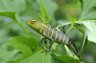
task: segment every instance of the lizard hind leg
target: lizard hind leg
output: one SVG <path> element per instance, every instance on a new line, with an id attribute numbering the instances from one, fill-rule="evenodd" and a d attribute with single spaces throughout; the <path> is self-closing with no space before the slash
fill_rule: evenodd
<path id="1" fill-rule="evenodd" d="M 42 38 L 41 43 L 42 47 L 43 47 L 45 52 L 47 52 L 51 50 L 53 43 L 54 42 L 50 39 L 46 38 Z"/>

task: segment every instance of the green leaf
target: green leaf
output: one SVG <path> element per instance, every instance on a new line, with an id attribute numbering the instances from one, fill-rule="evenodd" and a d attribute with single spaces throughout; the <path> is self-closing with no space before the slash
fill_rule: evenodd
<path id="1" fill-rule="evenodd" d="M 66 55 L 61 55 L 63 56 L 59 56 L 56 58 L 66 63 L 79 63 L 81 62 L 77 59 L 75 59 L 71 57 Z"/>
<path id="2" fill-rule="evenodd" d="M 14 49 L 15 50 L 10 50 L 9 52 L 8 47 L 9 46 L 4 45 L 0 47 L 0 63 L 5 63 L 10 60 L 15 60 L 16 59 L 16 55 L 18 52 L 18 50 Z M 13 59 L 13 57 L 14 57 L 14 58 Z"/>
<path id="3" fill-rule="evenodd" d="M 42 0 L 39 1 L 40 9 L 40 14 L 39 15 L 43 22 L 46 23 L 47 23 L 46 18 L 47 17 L 46 10 L 42 2 Z"/>
<path id="4" fill-rule="evenodd" d="M 45 7 L 47 15 L 49 16 L 53 16 L 55 12 L 57 9 L 57 4 L 51 0 L 43 0 L 43 3 Z"/>
<path id="5" fill-rule="evenodd" d="M 18 62 L 28 57 L 33 54 L 31 50 L 28 46 L 15 42 L 9 42 L 11 43 L 7 43 L 18 50 L 22 52 L 22 56 L 15 61 Z"/>
<path id="6" fill-rule="evenodd" d="M 96 20 L 83 20 L 83 21 L 76 21 L 77 24 L 84 24 L 82 25 L 83 27 L 85 26 L 86 30 L 84 30 L 84 28 L 83 28 L 83 34 L 84 32 L 87 32 L 87 38 L 88 40 L 96 43 Z M 72 23 L 66 23 L 62 25 L 61 26 L 67 25 Z M 57 26 L 60 27 L 60 26 Z M 85 25 L 83 26 L 83 25 Z M 77 26 L 76 27 L 77 27 Z"/>
<path id="7" fill-rule="evenodd" d="M 16 20 L 15 14 L 17 13 L 14 12 L 0 12 L 0 16 L 3 16 L 11 18 L 15 20 Z"/>
<path id="8" fill-rule="evenodd" d="M 66 54 L 66 52 L 64 46 L 65 45 L 59 44 L 59 45 L 56 43 L 54 43 L 52 47 L 53 50 L 56 55 L 61 55 Z M 54 50 L 54 48 L 55 48 L 55 49 Z"/>
<path id="9" fill-rule="evenodd" d="M 24 10 L 26 6 L 25 0 L 0 0 L 0 12 L 19 12 Z"/>
<path id="10" fill-rule="evenodd" d="M 41 17 L 39 13 L 40 18 L 42 18 L 42 20 L 46 20 L 47 17 L 49 19 L 47 21 L 50 21 L 51 18 L 52 19 L 54 19 L 54 14 L 57 9 L 58 8 L 56 3 L 51 0 L 42 0 L 42 3 L 40 3 L 40 0 L 37 0 L 38 3 L 39 1 L 41 8 L 40 6 L 41 15 Z M 53 20 L 51 20 L 52 23 Z M 43 14 L 43 18 L 42 16 Z M 46 22 L 48 23 L 50 22 Z M 49 4 L 50 4 L 50 5 L 49 6 Z"/>
<path id="11" fill-rule="evenodd" d="M 40 51 L 31 56 L 20 62 L 21 63 L 54 63 L 54 62 L 50 54 L 48 53 L 43 52 L 45 51 L 40 50 Z"/>
<path id="12" fill-rule="evenodd" d="M 66 51 L 68 55 L 69 56 L 74 58 L 75 59 L 80 59 L 67 47 L 69 46 L 64 45 Z"/>
<path id="13" fill-rule="evenodd" d="M 19 14 L 17 12 L 15 15 L 16 20 L 15 20 L 22 30 L 27 33 L 28 32 L 24 25 L 26 24 L 23 22 L 22 21 Z"/>
<path id="14" fill-rule="evenodd" d="M 54 15 L 54 13 L 57 9 L 57 4 L 51 0 L 42 0 L 42 4 L 45 6 L 43 6 L 44 8 L 41 9 L 44 10 L 45 7 L 46 12 L 48 16 L 50 16 Z M 41 2 L 39 0 L 36 1 Z M 45 11 L 43 12 L 44 14 L 45 12 Z M 49 6 L 49 4 L 50 4 L 50 5 Z"/>
<path id="15" fill-rule="evenodd" d="M 15 42 L 26 45 L 27 46 L 31 48 L 32 49 L 36 49 L 37 47 L 37 39 L 35 37 L 31 36 L 16 36 L 11 38 L 6 42 Z"/>
<path id="16" fill-rule="evenodd" d="M 32 37 L 28 37 L 18 36 L 17 37 L 13 37 L 9 39 L 6 43 L 6 45 L 12 46 L 13 47 L 18 50 L 22 52 L 22 56 L 18 59 L 15 61 L 18 62 L 28 57 L 33 54 L 33 52 L 37 47 L 37 42 L 36 38 Z"/>
<path id="17" fill-rule="evenodd" d="M 20 21 L 18 19 L 20 18 L 17 18 L 17 13 L 21 13 L 20 12 L 25 10 L 26 8 L 26 1 L 24 0 L 0 0 L 0 15 L 2 16 L 9 17 L 15 20 L 16 21 Z M 26 29 L 22 26 L 21 22 L 17 22 L 19 25 L 23 30 L 24 31 L 26 32 Z M 15 13 L 16 13 L 16 14 L 15 15 Z"/>
<path id="18" fill-rule="evenodd" d="M 88 19 L 86 20 L 91 19 L 96 19 L 96 10 L 92 11 L 90 11 L 90 12 L 85 14 L 85 16 L 80 19 Z"/>
<path id="19" fill-rule="evenodd" d="M 17 23 L 21 28 L 24 32 L 28 32 L 27 31 L 24 26 L 25 23 L 22 22 L 19 15 L 17 14 L 19 13 L 13 12 L 0 12 L 0 16 L 8 17 L 12 19 L 17 22 Z"/>
<path id="20" fill-rule="evenodd" d="M 83 8 L 80 18 L 81 20 L 88 19 L 96 19 L 96 0 L 83 0 Z"/>
<path id="21" fill-rule="evenodd" d="M 82 22 L 87 29 L 87 34 L 88 40 L 96 43 L 96 22 L 89 20 L 89 22 Z"/>
<path id="22" fill-rule="evenodd" d="M 83 10 L 87 10 L 86 11 L 90 9 L 95 6 L 96 6 L 96 0 L 83 0 L 83 4 L 84 2 L 83 6 Z"/>

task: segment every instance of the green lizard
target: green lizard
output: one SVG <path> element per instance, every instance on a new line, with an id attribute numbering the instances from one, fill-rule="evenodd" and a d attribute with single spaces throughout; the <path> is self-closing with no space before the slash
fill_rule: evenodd
<path id="1" fill-rule="evenodd" d="M 71 45 L 71 49 L 72 47 L 76 53 L 76 50 L 74 46 L 71 42 L 71 41 L 70 37 L 63 33 L 52 28 L 41 22 L 39 22 L 35 20 L 30 20 L 32 21 L 28 21 L 27 24 L 29 26 L 40 34 L 41 34 L 45 37 L 47 37 L 47 38 L 52 40 L 52 41 L 66 45 L 70 45 L 69 46 Z"/>

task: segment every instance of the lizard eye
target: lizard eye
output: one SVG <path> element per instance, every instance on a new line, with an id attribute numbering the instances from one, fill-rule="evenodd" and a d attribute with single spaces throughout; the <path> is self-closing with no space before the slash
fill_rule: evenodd
<path id="1" fill-rule="evenodd" d="M 33 24 L 37 21 L 35 20 L 33 20 L 32 19 L 31 24 Z"/>
<path id="2" fill-rule="evenodd" d="M 31 21 L 31 24 L 34 24 L 34 21 Z"/>

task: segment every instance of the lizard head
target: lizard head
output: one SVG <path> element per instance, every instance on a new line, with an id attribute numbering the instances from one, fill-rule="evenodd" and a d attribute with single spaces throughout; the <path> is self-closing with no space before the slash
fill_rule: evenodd
<path id="1" fill-rule="evenodd" d="M 29 22 L 28 20 L 26 24 L 32 28 L 33 29 L 39 32 L 43 32 L 40 30 L 44 30 L 46 27 L 47 26 L 43 23 L 35 20 L 30 20 Z"/>

